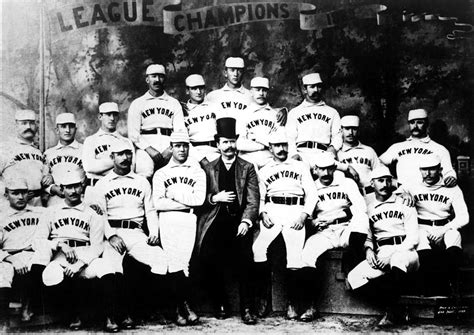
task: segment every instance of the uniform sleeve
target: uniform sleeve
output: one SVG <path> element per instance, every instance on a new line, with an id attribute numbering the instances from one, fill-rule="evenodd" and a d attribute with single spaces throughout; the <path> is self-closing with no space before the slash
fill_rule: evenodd
<path id="1" fill-rule="evenodd" d="M 158 170 L 155 174 L 152 181 L 153 185 L 153 193 L 152 197 L 154 206 L 156 210 L 161 211 L 168 211 L 185 209 L 189 208 L 187 206 L 168 197 L 167 196 L 167 192 L 166 188 L 164 184 L 164 180 L 166 179 L 166 175 L 163 170 Z"/>
<path id="2" fill-rule="evenodd" d="M 350 209 L 353 216 L 352 220 L 362 227 L 363 224 L 368 232 L 369 226 L 367 210 L 367 206 L 365 200 L 359 191 L 356 183 L 352 179 L 347 179 L 347 186 L 346 192 L 348 193 L 351 204 Z"/>
<path id="3" fill-rule="evenodd" d="M 104 235 L 105 221 L 105 217 L 102 215 L 98 215 L 93 213 L 89 222 L 90 232 L 89 231 L 90 246 L 85 249 L 80 254 L 78 251 L 78 259 L 82 261 L 86 264 L 90 264 L 91 261 L 97 258 L 102 254 L 103 250 Z"/>
<path id="4" fill-rule="evenodd" d="M 446 148 L 442 147 L 440 153 L 440 155 L 441 165 L 443 169 L 443 178 L 452 177 L 457 178 L 456 172 L 454 170 L 452 166 L 452 164 L 449 151 Z"/>
<path id="5" fill-rule="evenodd" d="M 193 173 L 192 177 L 196 182 L 192 188 L 192 192 L 187 193 L 181 192 L 176 194 L 172 194 L 173 199 L 184 205 L 192 207 L 201 206 L 204 202 L 206 195 L 206 176 L 205 171 L 198 167 L 195 167 Z"/>
<path id="6" fill-rule="evenodd" d="M 4 237 L 5 233 L 3 228 L 0 228 L 0 262 L 4 260 L 5 258 L 9 256 L 9 253 L 3 250 L 4 241 Z"/>
<path id="7" fill-rule="evenodd" d="M 51 250 L 56 250 L 58 245 L 58 241 L 53 241 L 49 239 L 51 232 L 51 218 L 54 217 L 54 210 L 46 210 L 40 218 L 40 220 L 35 232 L 33 243 L 32 247 L 35 252 L 43 252 L 47 253 Z"/>
<path id="8" fill-rule="evenodd" d="M 184 116 L 181 104 L 177 101 L 176 101 L 174 109 L 175 111 L 173 115 L 173 122 L 172 120 L 173 126 L 173 131 L 181 130 L 187 132 L 187 128 L 186 128 L 184 120 Z"/>
<path id="9" fill-rule="evenodd" d="M 286 129 L 288 140 L 289 148 L 289 152 L 288 156 L 291 157 L 297 153 L 296 141 L 297 137 L 297 129 L 296 118 L 294 117 L 295 113 L 295 109 L 292 109 L 288 114 L 287 124 L 286 125 Z"/>
<path id="10" fill-rule="evenodd" d="M 82 158 L 83 166 L 85 172 L 96 174 L 102 174 L 107 171 L 113 168 L 113 160 L 109 157 L 105 157 L 101 159 L 97 159 L 94 151 L 95 149 L 93 146 L 93 141 L 90 140 L 90 138 L 86 138 L 83 145 Z"/>
<path id="11" fill-rule="evenodd" d="M 333 146 L 336 151 L 341 149 L 343 141 L 342 137 L 342 133 L 340 117 L 338 112 L 334 110 L 334 115 L 331 126 L 331 141 L 330 145 Z"/>
<path id="12" fill-rule="evenodd" d="M 261 212 L 266 212 L 265 203 L 266 196 L 267 192 L 267 188 L 265 184 L 265 178 L 262 172 L 262 170 L 260 170 L 257 174 L 258 178 L 258 182 L 259 186 L 260 197 L 259 214 L 263 213 Z"/>
<path id="13" fill-rule="evenodd" d="M 396 147 L 396 145 L 394 144 L 387 149 L 387 151 L 380 156 L 380 161 L 384 164 L 388 166 L 394 162 L 397 161 L 398 157 Z"/>
<path id="14" fill-rule="evenodd" d="M 253 165 L 249 164 L 246 187 L 247 187 L 246 198 L 244 201 L 245 207 L 243 212 L 241 221 L 247 220 L 251 222 L 252 224 L 257 220 L 259 212 L 260 195 L 259 191 L 258 178 L 255 169 Z"/>
<path id="15" fill-rule="evenodd" d="M 371 155 L 372 170 L 381 166 L 381 162 L 375 151 L 371 148 L 370 147 Z"/>
<path id="16" fill-rule="evenodd" d="M 127 125 L 128 131 L 128 136 L 133 143 L 139 148 L 144 150 L 151 145 L 141 136 L 140 131 L 141 131 L 142 119 L 140 110 L 139 106 L 141 101 L 134 100 L 131 104 L 128 111 Z"/>
<path id="17" fill-rule="evenodd" d="M 309 168 L 306 165 L 302 164 L 301 165 L 303 169 L 302 172 L 302 184 L 304 189 L 305 197 L 305 204 L 303 210 L 306 213 L 311 217 L 316 206 L 317 201 L 318 201 L 316 185 L 311 175 Z"/>
<path id="18" fill-rule="evenodd" d="M 150 184 L 145 179 L 143 183 L 144 185 L 144 205 L 145 215 L 147 220 L 147 224 L 150 235 L 158 236 L 159 227 L 158 216 L 153 204 L 151 188 Z"/>
<path id="19" fill-rule="evenodd" d="M 454 196 L 452 202 L 453 211 L 455 215 L 454 219 L 445 226 L 454 229 L 459 229 L 463 227 L 469 223 L 469 215 L 466 203 L 462 191 L 457 185 L 453 190 Z"/>
<path id="20" fill-rule="evenodd" d="M 405 213 L 404 224 L 405 232 L 406 236 L 404 240 L 401 244 L 396 246 L 396 249 L 403 250 L 414 250 L 419 242 L 419 230 L 418 226 L 417 213 L 414 207 L 403 206 L 405 207 Z"/>
<path id="21" fill-rule="evenodd" d="M 216 92 L 215 90 L 210 92 L 206 95 L 205 100 L 207 101 L 205 102 L 214 103 L 215 103 L 217 99 L 216 100 L 217 94 L 216 96 Z"/>

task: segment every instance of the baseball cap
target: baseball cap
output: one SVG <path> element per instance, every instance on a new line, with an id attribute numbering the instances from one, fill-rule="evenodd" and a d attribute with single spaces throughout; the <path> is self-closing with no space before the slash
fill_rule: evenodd
<path id="1" fill-rule="evenodd" d="M 310 85 L 315 84 L 322 83 L 322 81 L 319 73 L 311 73 L 304 76 L 303 75 L 302 81 L 303 85 Z"/>
<path id="2" fill-rule="evenodd" d="M 336 162 L 333 154 L 328 152 L 323 152 L 314 156 L 314 165 L 320 168 L 325 168 L 333 166 L 337 163 Z"/>
<path id="3" fill-rule="evenodd" d="M 159 64 L 152 64 L 148 66 L 146 70 L 146 75 L 155 74 L 161 74 L 165 75 L 166 73 L 165 67 L 163 65 Z"/>
<path id="4" fill-rule="evenodd" d="M 344 127 L 359 127 L 360 121 L 359 117 L 355 115 L 347 115 L 341 118 L 341 126 Z"/>
<path id="5" fill-rule="evenodd" d="M 190 139 L 188 134 L 187 132 L 182 130 L 177 130 L 179 131 L 174 131 L 170 136 L 170 142 L 173 143 L 190 143 Z"/>
<path id="6" fill-rule="evenodd" d="M 64 280 L 64 269 L 58 262 L 54 261 L 47 266 L 46 267 L 42 273 L 42 275 L 43 283 L 47 286 L 52 286 L 56 285 L 60 283 Z"/>
<path id="7" fill-rule="evenodd" d="M 420 168 L 425 168 L 436 167 L 440 165 L 441 164 L 441 160 L 440 159 L 437 155 L 433 154 L 428 154 L 421 159 L 419 165 Z"/>
<path id="8" fill-rule="evenodd" d="M 389 170 L 386 166 L 379 166 L 371 171 L 370 176 L 370 180 L 375 179 L 383 177 L 392 177 L 392 176 Z"/>
<path id="9" fill-rule="evenodd" d="M 124 151 L 129 150 L 133 152 L 133 148 L 131 144 L 128 140 L 118 139 L 112 143 L 110 147 L 110 152 L 113 153 L 123 152 Z"/>
<path id="10" fill-rule="evenodd" d="M 5 188 L 11 190 L 26 190 L 28 189 L 28 185 L 26 179 L 22 177 L 17 173 L 15 174 L 9 175 L 4 178 Z"/>
<path id="11" fill-rule="evenodd" d="M 59 175 L 55 177 L 55 183 L 59 185 L 70 185 L 79 183 L 83 183 L 84 177 L 83 173 L 77 170 L 65 170 L 61 171 L 60 171 Z"/>
<path id="12" fill-rule="evenodd" d="M 408 121 L 410 121 L 414 119 L 424 119 L 428 117 L 427 111 L 424 109 L 413 109 L 415 110 L 410 110 L 408 114 Z"/>
<path id="13" fill-rule="evenodd" d="M 61 113 L 57 115 L 56 120 L 56 124 L 65 124 L 69 123 L 76 124 L 75 115 L 71 113 Z"/>
<path id="14" fill-rule="evenodd" d="M 32 110 L 17 110 L 15 114 L 15 120 L 20 121 L 32 120 L 36 120 L 36 113 Z"/>
<path id="15" fill-rule="evenodd" d="M 99 107 L 99 113 L 106 113 L 115 112 L 119 112 L 118 104 L 114 102 L 103 102 Z"/>
<path id="16" fill-rule="evenodd" d="M 255 77 L 251 80 L 250 85 L 252 87 L 261 87 L 269 89 L 269 79 L 264 77 Z"/>
<path id="17" fill-rule="evenodd" d="M 244 60 L 240 57 L 228 57 L 225 62 L 225 67 L 230 68 L 244 68 Z"/>
<path id="18" fill-rule="evenodd" d="M 205 86 L 205 82 L 203 77 L 201 75 L 197 74 L 190 74 L 185 80 L 185 85 L 188 87 L 194 87 L 201 86 Z"/>
<path id="19" fill-rule="evenodd" d="M 269 135 L 268 142 L 272 144 L 279 143 L 287 143 L 288 141 L 287 135 L 285 129 L 281 127 L 279 128 L 278 128 Z"/>

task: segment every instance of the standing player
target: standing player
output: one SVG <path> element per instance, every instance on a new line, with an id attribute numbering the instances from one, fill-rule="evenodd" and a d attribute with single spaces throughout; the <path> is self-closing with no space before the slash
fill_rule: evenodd
<path id="1" fill-rule="evenodd" d="M 337 157 L 340 162 L 348 164 L 355 169 L 359 176 L 359 181 L 360 189 L 366 200 L 367 203 L 371 194 L 373 198 L 373 188 L 371 187 L 370 174 L 373 169 L 378 167 L 380 163 L 378 156 L 372 148 L 359 142 L 359 126 L 360 120 L 358 116 L 354 115 L 347 115 L 341 118 L 341 122 L 343 139 L 343 143 L 342 147 L 338 152 Z"/>
<path id="2" fill-rule="evenodd" d="M 46 286 L 54 286 L 64 283 L 67 287 L 69 303 L 68 308 L 71 318 L 70 329 L 76 330 L 82 328 L 81 311 L 85 307 L 84 298 L 88 293 L 80 279 L 100 278 L 105 296 L 104 303 L 106 318 L 106 324 L 105 329 L 110 332 L 118 332 L 118 326 L 115 322 L 115 297 L 117 293 L 113 291 L 115 284 L 115 278 L 114 269 L 103 258 L 99 258 L 103 251 L 105 218 L 100 210 L 95 210 L 87 206 L 82 202 L 83 180 L 83 172 L 76 170 L 64 170 L 56 175 L 56 183 L 61 188 L 64 195 L 63 203 L 49 208 L 46 219 L 39 225 L 35 236 L 37 247 L 36 252 L 48 255 L 50 260 L 43 272 L 43 281 Z"/>
<path id="3" fill-rule="evenodd" d="M 305 75 L 302 79 L 303 89 L 305 100 L 298 106 L 289 111 L 288 117 L 287 128 L 290 144 L 290 156 L 299 155 L 303 161 L 310 162 L 312 156 L 326 151 L 330 151 L 335 155 L 342 145 L 342 139 L 339 113 L 333 108 L 325 104 L 322 100 L 322 81 L 318 72 Z"/>
<path id="4" fill-rule="evenodd" d="M 447 149 L 443 146 L 431 140 L 427 132 L 429 122 L 426 110 L 422 109 L 409 110 L 408 119 L 411 135 L 406 141 L 393 144 L 385 153 L 380 156 L 380 161 L 386 165 L 396 163 L 397 180 L 403 185 L 414 184 L 420 184 L 422 180 L 418 164 L 428 155 L 435 154 L 440 158 L 443 171 L 443 180 L 446 186 L 452 187 L 457 184 L 456 174 L 452 167 L 450 155 Z"/>
<path id="5" fill-rule="evenodd" d="M 260 77 L 256 77 L 251 80 L 251 91 L 254 101 L 242 115 L 238 120 L 237 125 L 237 132 L 240 136 L 237 140 L 237 147 L 240 157 L 254 164 L 259 168 L 272 160 L 272 155 L 268 148 L 268 143 L 269 135 L 276 130 L 279 125 L 277 119 L 278 111 L 270 107 L 267 101 L 267 97 L 269 88 L 269 82 L 268 78 Z"/>
<path id="6" fill-rule="evenodd" d="M 216 107 L 211 103 L 205 101 L 205 82 L 203 77 L 198 74 L 191 74 L 185 79 L 186 88 L 186 92 L 189 97 L 188 102 L 184 105 L 183 110 L 185 117 L 185 124 L 188 131 L 191 143 L 195 151 L 190 154 L 200 161 L 204 158 L 206 159 L 205 164 L 218 158 L 219 154 L 214 137 L 216 133 Z"/>
<path id="7" fill-rule="evenodd" d="M 148 86 L 148 91 L 143 95 L 133 101 L 130 106 L 128 112 L 128 135 L 138 150 L 137 151 L 137 162 L 136 173 L 151 178 L 156 169 L 165 165 L 171 155 L 169 137 L 173 130 L 185 129 L 183 112 L 179 101 L 167 94 L 164 89 L 166 74 L 164 66 L 160 64 L 150 64 L 146 70 L 146 82 Z"/>
<path id="8" fill-rule="evenodd" d="M 188 157 L 189 151 L 189 135 L 185 132 L 173 132 L 170 138 L 172 149 L 172 158 L 167 165 L 156 172 L 153 178 L 153 197 L 155 208 L 159 211 L 160 235 L 161 244 L 169 262 L 168 269 L 170 280 L 173 286 L 173 294 L 177 304 L 177 324 L 181 326 L 194 324 L 198 322 L 198 317 L 189 306 L 190 288 L 189 279 L 185 277 L 188 273 L 189 263 L 194 246 L 196 233 L 196 216 L 193 212 L 193 207 L 201 206 L 204 202 L 206 194 L 206 176 L 198 162 Z"/>
<path id="9" fill-rule="evenodd" d="M 17 282 L 20 289 L 22 302 L 21 321 L 30 321 L 33 314 L 33 302 L 37 302 L 38 294 L 40 289 L 41 277 L 41 273 L 44 267 L 38 266 L 32 266 L 34 260 L 35 260 L 33 248 L 34 236 L 39 224 L 43 219 L 44 212 L 43 208 L 31 206 L 27 205 L 28 193 L 28 184 L 23 175 L 17 173 L 9 175 L 5 182 L 5 196 L 8 200 L 9 206 L 3 214 L 3 218 L 0 225 L 0 315 L 7 316 L 10 293 L 13 281 Z M 0 321 L 4 321 L 0 317 Z"/>
<path id="10" fill-rule="evenodd" d="M 399 297 L 406 271 L 415 271 L 418 267 L 418 256 L 415 250 L 418 243 L 418 227 L 415 208 L 406 206 L 393 195 L 392 177 L 387 167 L 381 166 L 371 172 L 372 185 L 375 191 L 375 200 L 369 204 L 368 209 L 370 224 L 370 231 L 365 245 L 366 259 L 358 265 L 348 274 L 347 281 L 352 289 L 356 289 L 366 284 L 372 279 L 379 277 L 388 271 L 392 273 L 393 284 L 386 300 L 388 311 L 380 321 L 378 325 L 384 327 L 392 325 L 398 316 L 395 309 L 396 302 Z"/>
<path id="11" fill-rule="evenodd" d="M 83 175 L 84 173 L 82 162 L 82 144 L 75 139 L 76 129 L 76 122 L 74 114 L 70 113 L 62 113 L 57 115 L 56 120 L 56 132 L 59 138 L 57 145 L 45 151 L 45 159 L 55 183 L 51 185 L 46 189 L 51 195 L 48 202 L 48 207 L 58 204 L 63 202 L 64 195 L 60 187 L 56 182 L 56 180 L 63 171 L 76 171 Z"/>
<path id="12" fill-rule="evenodd" d="M 357 185 L 353 180 L 346 178 L 342 175 L 335 175 L 335 161 L 332 153 L 327 152 L 318 155 L 313 172 L 318 178 L 316 182 L 318 201 L 314 210 L 311 226 L 318 231 L 307 239 L 302 254 L 303 261 L 307 267 L 308 276 L 320 277 L 310 270 L 315 267 L 318 259 L 326 250 L 341 247 L 349 248 L 343 261 L 343 266 L 346 273 L 363 259 L 363 246 L 367 236 L 369 228 L 366 204 L 358 189 Z M 311 321 L 317 313 L 313 305 L 314 301 L 311 301 L 308 310 L 299 317 L 301 321 Z M 306 292 L 314 292 L 309 296 L 314 300 L 319 289 L 317 285 L 311 285 Z M 318 283 L 321 278 L 317 278 Z"/>
<path id="13" fill-rule="evenodd" d="M 42 201 L 41 197 L 44 189 L 52 184 L 52 178 L 48 173 L 48 168 L 45 163 L 43 154 L 35 147 L 34 140 L 37 131 L 36 114 L 33 110 L 18 110 L 15 115 L 15 119 L 17 135 L 16 139 L 2 144 L 1 148 L 2 155 L 0 155 L 0 175 L 2 175 L 4 180 L 9 178 L 9 174 L 25 176 L 28 184 L 28 203 L 33 206 L 42 206 Z"/>
<path id="14" fill-rule="evenodd" d="M 150 296 L 159 297 L 158 289 L 163 280 L 163 276 L 167 271 L 167 262 L 162 248 L 158 246 L 159 242 L 159 227 L 157 213 L 152 202 L 151 186 L 145 177 L 136 174 L 131 170 L 133 151 L 132 145 L 129 141 L 117 140 L 111 145 L 110 154 L 114 166 L 112 171 L 110 172 L 97 183 L 95 192 L 99 203 L 106 211 L 108 222 L 105 227 L 105 236 L 108 241 L 104 247 L 103 258 L 112 264 L 114 270 L 118 277 L 119 286 L 123 286 L 123 271 L 122 262 L 126 253 L 139 262 L 150 266 L 154 282 Z M 122 328 L 129 329 L 134 326 L 134 322 L 130 316 L 130 309 L 122 322 Z M 132 292 L 132 287 L 125 287 L 124 292 L 125 300 L 123 304 L 128 309 Z M 145 224 L 149 232 L 148 236 L 144 232 Z"/>
<path id="15" fill-rule="evenodd" d="M 267 250 L 272 241 L 281 233 L 285 241 L 287 258 L 287 279 L 288 305 L 287 318 L 296 320 L 297 316 L 295 305 L 298 298 L 298 270 L 303 267 L 301 256 L 305 239 L 305 221 L 311 215 L 317 201 L 316 195 L 317 191 L 313 181 L 308 167 L 302 162 L 288 158 L 288 140 L 282 127 L 269 137 L 269 149 L 273 156 L 273 160 L 263 167 L 259 172 L 260 198 L 260 231 L 252 246 L 256 268 L 255 277 L 261 283 L 255 292 L 260 295 L 267 291 L 265 286 L 269 285 L 270 269 L 267 263 Z M 258 310 L 261 317 L 265 314 L 266 302 L 264 298 Z"/>
<path id="16" fill-rule="evenodd" d="M 119 109 L 117 104 L 113 102 L 104 102 L 99 107 L 99 113 L 98 117 L 101 123 L 100 129 L 94 134 L 86 138 L 84 142 L 82 159 L 84 168 L 86 175 L 84 201 L 89 203 L 93 198 L 92 192 L 95 185 L 101 178 L 111 171 L 114 165 L 110 153 L 110 145 L 119 139 L 126 141 L 130 141 L 117 132 L 117 125 L 119 118 Z"/>

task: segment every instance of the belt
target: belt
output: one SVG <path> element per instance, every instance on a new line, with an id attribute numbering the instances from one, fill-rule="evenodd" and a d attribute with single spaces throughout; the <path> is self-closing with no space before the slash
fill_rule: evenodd
<path id="1" fill-rule="evenodd" d="M 86 178 L 85 183 L 86 186 L 95 186 L 95 184 L 101 179 L 95 178 Z"/>
<path id="2" fill-rule="evenodd" d="M 418 219 L 418 223 L 423 225 L 436 226 L 443 226 L 451 221 L 448 219 L 432 220 Z"/>
<path id="3" fill-rule="evenodd" d="M 70 246 L 68 247 L 77 247 L 86 246 L 90 245 L 90 242 L 83 241 L 71 240 L 64 240 L 62 242 L 68 245 Z"/>
<path id="4" fill-rule="evenodd" d="M 28 192 L 32 194 L 34 197 L 38 197 L 42 195 L 42 189 L 39 189 L 35 190 L 29 190 Z"/>
<path id="5" fill-rule="evenodd" d="M 386 245 L 395 245 L 400 244 L 404 241 L 405 237 L 406 236 L 393 236 L 395 237 L 390 237 L 376 242 L 378 247 Z"/>
<path id="6" fill-rule="evenodd" d="M 174 212 L 182 212 L 189 213 L 193 213 L 193 209 L 191 208 L 186 208 L 188 209 L 183 209 L 171 210 Z"/>
<path id="7" fill-rule="evenodd" d="M 216 142 L 213 140 L 209 141 L 195 142 L 191 141 L 191 144 L 194 146 L 200 146 L 207 145 L 213 147 L 217 147 Z"/>
<path id="8" fill-rule="evenodd" d="M 162 135 L 170 136 L 172 132 L 172 129 L 170 128 L 156 128 L 147 130 L 142 129 L 140 132 L 142 134 L 156 134 L 160 133 Z"/>
<path id="9" fill-rule="evenodd" d="M 367 187 L 362 187 L 361 189 L 363 194 L 366 195 L 370 194 L 374 192 L 374 188 L 371 186 L 365 186 Z"/>
<path id="10" fill-rule="evenodd" d="M 328 145 L 312 141 L 304 141 L 306 142 L 301 142 L 296 145 L 299 148 L 303 147 L 308 148 L 315 148 L 326 151 L 328 147 Z"/>
<path id="11" fill-rule="evenodd" d="M 265 202 L 271 202 L 276 204 L 293 205 L 304 205 L 304 198 L 300 197 L 281 197 L 275 196 L 269 197 L 267 196 L 265 200 L 267 201 Z"/>
<path id="12" fill-rule="evenodd" d="M 337 219 L 332 222 L 331 225 L 340 224 L 345 223 L 350 221 L 351 217 L 347 216 L 346 217 L 340 218 Z"/>
<path id="13" fill-rule="evenodd" d="M 109 220 L 109 223 L 112 228 L 117 228 L 132 229 L 136 229 L 141 227 L 142 226 L 138 223 L 132 220 Z"/>

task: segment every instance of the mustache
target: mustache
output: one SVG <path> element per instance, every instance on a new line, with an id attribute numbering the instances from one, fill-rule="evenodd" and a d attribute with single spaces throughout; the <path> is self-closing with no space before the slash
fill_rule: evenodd
<path id="1" fill-rule="evenodd" d="M 227 152 L 233 152 L 237 149 L 235 149 L 231 147 L 222 151 Z"/>
<path id="2" fill-rule="evenodd" d="M 391 189 L 391 187 L 384 187 L 379 190 L 381 191 L 390 191 Z"/>
<path id="3" fill-rule="evenodd" d="M 289 153 L 285 150 L 281 150 L 283 151 L 280 151 L 276 154 L 279 155 L 285 154 Z"/>

